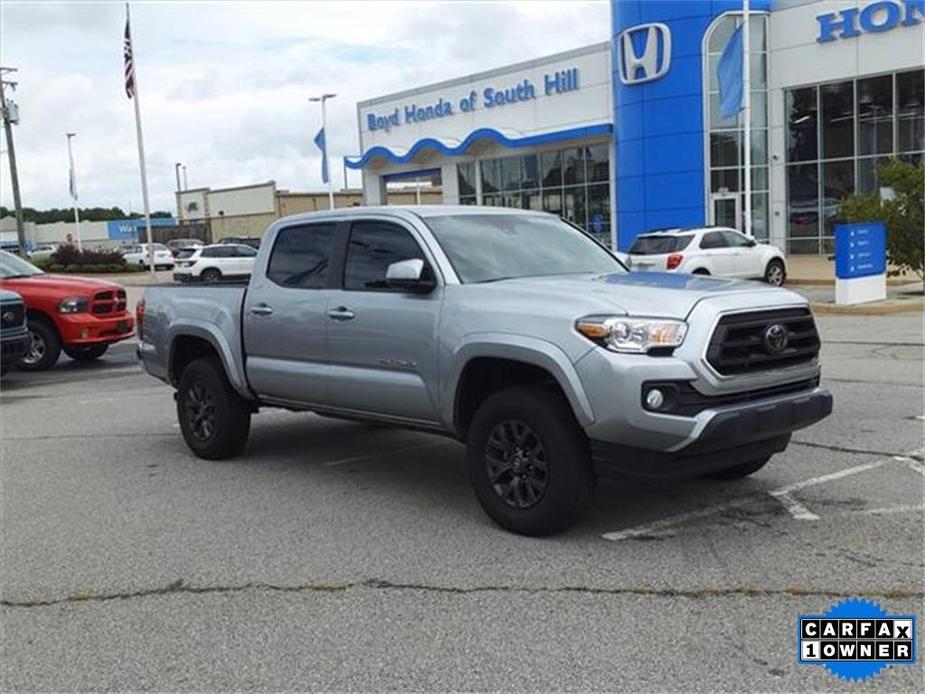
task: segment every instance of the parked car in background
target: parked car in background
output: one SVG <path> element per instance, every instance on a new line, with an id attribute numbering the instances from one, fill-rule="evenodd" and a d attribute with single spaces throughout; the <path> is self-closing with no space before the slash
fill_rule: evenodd
<path id="1" fill-rule="evenodd" d="M 0 375 L 6 374 L 27 350 L 30 344 L 30 336 L 26 324 L 26 311 L 22 297 L 16 292 L 0 289 Z"/>
<path id="2" fill-rule="evenodd" d="M 148 286 L 138 307 L 139 353 L 146 371 L 174 386 L 179 427 L 191 452 L 205 459 L 225 459 L 242 451 L 253 415 L 263 405 L 444 433 L 468 444 L 468 476 L 486 513 L 504 528 L 529 535 L 546 535 L 574 524 L 591 502 L 596 478 L 620 476 L 742 478 L 757 472 L 790 443 L 791 434 L 829 415 L 833 396 L 820 386 L 820 339 L 806 298 L 784 289 L 720 278 L 629 272 L 609 251 L 571 225 L 550 214 L 504 208 L 439 206 L 350 208 L 278 219 L 268 230 L 248 286 L 204 287 Z"/>
<path id="3" fill-rule="evenodd" d="M 96 359 L 103 355 L 111 344 L 131 337 L 134 333 L 134 318 L 126 308 L 126 292 L 121 286 L 112 282 L 76 276 L 47 274 L 25 260 L 6 252 L 0 252 L 0 288 L 13 291 L 21 295 L 26 307 L 27 325 L 30 337 L 29 347 L 16 364 L 18 368 L 30 371 L 44 370 L 55 364 L 62 350 L 73 359 L 80 361 Z"/>
<path id="4" fill-rule="evenodd" d="M 136 244 L 123 253 L 123 258 L 127 264 L 134 265 L 147 269 L 150 267 L 149 249 L 148 244 Z M 155 269 L 172 269 L 175 263 L 173 255 L 166 245 L 158 243 L 154 243 L 154 259 Z"/>
<path id="5" fill-rule="evenodd" d="M 32 261 L 48 260 L 57 251 L 57 246 L 53 244 L 41 244 L 34 249 L 28 252 L 27 254 Z"/>
<path id="6" fill-rule="evenodd" d="M 192 281 L 199 280 L 210 283 L 230 278 L 245 278 L 251 275 L 257 254 L 257 250 L 250 246 L 241 244 L 216 244 L 195 249 L 187 256 L 177 258 L 173 276 L 176 281 Z"/>
<path id="7" fill-rule="evenodd" d="M 261 241 L 261 237 L 248 237 L 228 236 L 230 237 L 225 237 L 219 240 L 218 244 L 241 244 L 250 246 L 256 249 L 260 247 Z"/>
<path id="8" fill-rule="evenodd" d="M 786 265 L 783 252 L 776 247 L 758 242 L 734 229 L 722 227 L 704 227 L 700 228 L 679 228 L 660 230 L 639 235 L 629 250 L 628 258 L 633 271 L 664 271 L 746 279 L 761 279 L 774 286 L 781 286 L 786 278 Z"/>
<path id="9" fill-rule="evenodd" d="M 167 248 L 171 251 L 172 255 L 176 258 L 181 248 L 198 247 L 206 245 L 204 242 L 198 239 L 193 239 L 172 239 L 167 241 L 166 244 Z"/>

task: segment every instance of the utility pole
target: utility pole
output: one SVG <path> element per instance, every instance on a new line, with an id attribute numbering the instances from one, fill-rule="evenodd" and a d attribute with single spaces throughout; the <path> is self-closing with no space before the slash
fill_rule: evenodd
<path id="1" fill-rule="evenodd" d="M 181 200 L 180 167 L 183 165 L 178 161 L 175 166 L 177 209 L 177 220 L 180 224 L 181 212 Z"/>
<path id="2" fill-rule="evenodd" d="M 12 132 L 12 125 L 14 121 L 18 123 L 18 113 L 11 113 L 11 103 L 6 100 L 6 87 L 10 86 L 11 90 L 15 90 L 17 82 L 5 80 L 4 76 L 17 70 L 13 68 L 0 67 L 0 110 L 3 120 L 7 144 L 16 221 L 19 252 L 21 257 L 27 258 L 23 216 L 15 151 Z M 17 108 L 12 104 L 13 109 Z"/>

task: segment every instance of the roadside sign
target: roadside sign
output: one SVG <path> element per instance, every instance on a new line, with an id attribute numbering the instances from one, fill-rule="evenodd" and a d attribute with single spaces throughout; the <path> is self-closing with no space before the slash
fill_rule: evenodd
<path id="1" fill-rule="evenodd" d="M 841 279 L 849 279 L 886 274 L 886 226 L 884 222 L 862 222 L 849 224 L 836 224 L 835 229 L 835 242 L 836 278 Z"/>

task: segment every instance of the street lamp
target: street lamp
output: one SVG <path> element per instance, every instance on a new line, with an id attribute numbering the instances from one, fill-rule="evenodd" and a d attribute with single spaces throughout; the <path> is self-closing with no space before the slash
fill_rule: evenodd
<path id="1" fill-rule="evenodd" d="M 320 102 L 321 106 L 322 122 L 322 130 L 324 134 L 324 143 L 325 145 L 323 154 L 324 160 L 324 170 L 328 172 L 328 186 L 329 208 L 334 210 L 333 179 L 330 174 L 328 154 L 328 133 L 326 127 L 326 115 L 325 102 L 329 99 L 333 98 L 337 95 L 333 93 L 325 93 L 319 96 L 308 97 L 310 102 Z"/>
<path id="2" fill-rule="evenodd" d="M 77 180 L 74 160 L 72 148 L 72 138 L 76 137 L 76 133 L 72 132 L 66 132 L 70 168 L 69 171 L 69 191 L 72 198 L 77 244 L 78 250 L 82 252 L 82 244 L 80 230 L 80 224 L 78 208 L 78 203 Z"/>

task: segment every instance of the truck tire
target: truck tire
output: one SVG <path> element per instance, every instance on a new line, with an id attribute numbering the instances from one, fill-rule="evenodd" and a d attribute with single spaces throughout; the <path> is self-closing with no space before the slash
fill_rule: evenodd
<path id="1" fill-rule="evenodd" d="M 739 464 L 733 467 L 727 468 L 703 475 L 703 477 L 708 479 L 725 481 L 741 479 L 758 471 L 764 467 L 770 461 L 770 456 L 764 458 Z"/>
<path id="2" fill-rule="evenodd" d="M 588 442 L 564 397 L 550 388 L 534 386 L 518 386 L 499 391 L 485 400 L 476 413 L 469 428 L 467 457 L 470 480 L 476 496 L 486 513 L 500 526 L 514 533 L 532 536 L 550 535 L 566 529 L 580 518 L 592 502 L 594 485 Z"/>
<path id="3" fill-rule="evenodd" d="M 85 362 L 91 361 L 100 358 L 107 352 L 109 344 L 95 344 L 93 345 L 79 346 L 69 347 L 65 346 L 63 350 L 70 358 L 76 361 Z"/>
<path id="4" fill-rule="evenodd" d="M 179 383 L 176 400 L 178 421 L 185 441 L 194 454 L 201 458 L 212 460 L 226 459 L 239 453 L 245 445 L 248 437 L 251 418 L 251 410 L 248 403 L 236 393 L 229 383 L 220 362 L 213 357 L 194 360 L 183 370 Z"/>
<path id="5" fill-rule="evenodd" d="M 26 352 L 16 363 L 18 368 L 25 371 L 42 371 L 51 368 L 58 360 L 61 350 L 61 340 L 57 330 L 51 322 L 44 318 L 38 317 L 28 317 L 27 327 L 30 334 L 31 342 Z"/>

